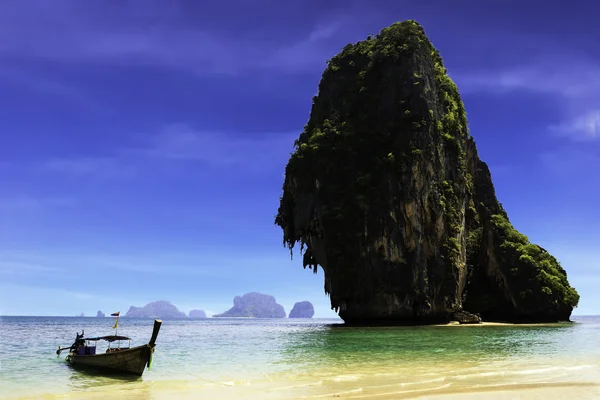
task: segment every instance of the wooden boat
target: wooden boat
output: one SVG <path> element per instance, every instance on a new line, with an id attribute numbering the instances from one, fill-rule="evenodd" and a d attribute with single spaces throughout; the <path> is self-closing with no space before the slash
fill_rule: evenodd
<path id="1" fill-rule="evenodd" d="M 84 333 L 76 334 L 76 341 L 69 347 L 59 347 L 57 354 L 65 350 L 70 350 L 65 360 L 72 366 L 76 368 L 83 368 L 96 370 L 104 373 L 142 375 L 146 366 L 150 367 L 157 337 L 162 321 L 157 319 L 154 323 L 153 331 L 150 340 L 147 344 L 131 348 L 129 343 L 126 347 L 119 346 L 121 341 L 131 341 L 128 337 L 115 335 L 85 338 Z M 106 341 L 110 343 L 105 353 L 96 353 L 97 341 Z M 110 347 L 115 342 L 119 343 L 117 347 Z"/>

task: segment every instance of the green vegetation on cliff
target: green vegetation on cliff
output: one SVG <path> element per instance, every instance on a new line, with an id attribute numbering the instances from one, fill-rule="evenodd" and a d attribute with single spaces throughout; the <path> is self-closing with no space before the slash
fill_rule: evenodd
<path id="1" fill-rule="evenodd" d="M 510 275 L 516 284 L 520 284 L 519 297 L 525 300 L 531 296 L 531 303 L 539 303 L 543 306 L 547 300 L 558 306 L 562 303 L 570 305 L 577 305 L 579 298 L 578 293 L 568 284 L 566 272 L 554 257 L 539 246 L 530 243 L 527 237 L 515 230 L 505 217 L 501 215 L 492 215 L 492 221 L 495 231 L 499 236 L 502 242 L 498 254 L 501 259 L 498 263 L 505 267 L 510 267 Z"/>
<path id="2" fill-rule="evenodd" d="M 346 47 L 329 61 L 314 98 L 310 118 L 295 144 L 295 150 L 288 162 L 280 205 L 275 221 L 284 230 L 284 244 L 291 249 L 298 243 L 305 251 L 303 264 L 315 270 L 321 265 L 325 273 L 325 291 L 330 294 L 332 306 L 346 320 L 355 322 L 442 319 L 465 308 L 493 319 L 567 319 L 579 296 L 569 285 L 564 271 L 553 257 L 515 230 L 496 198 L 488 168 L 478 157 L 474 142 L 468 132 L 465 108 L 455 84 L 448 76 L 440 55 L 427 38 L 422 27 L 414 21 L 404 21 L 384 29 L 376 36 Z"/>
<path id="3" fill-rule="evenodd" d="M 522 320 L 550 320 L 552 315 L 562 315 L 578 304 L 579 296 L 576 290 L 569 285 L 566 272 L 557 260 L 544 249 L 537 245 L 530 243 L 527 237 L 515 230 L 504 214 L 493 214 L 491 218 L 491 232 L 499 244 L 495 253 L 496 261 L 509 287 L 512 296 L 511 301 L 515 304 L 518 311 L 517 315 L 506 316 L 504 311 L 506 299 L 494 294 L 494 290 L 485 294 L 467 296 L 465 307 L 474 312 L 482 311 L 502 319 Z M 480 248 L 479 236 L 471 245 L 476 252 Z M 474 252 L 472 262 L 476 265 L 480 261 Z M 474 231 L 474 238 L 482 233 L 481 228 Z"/>

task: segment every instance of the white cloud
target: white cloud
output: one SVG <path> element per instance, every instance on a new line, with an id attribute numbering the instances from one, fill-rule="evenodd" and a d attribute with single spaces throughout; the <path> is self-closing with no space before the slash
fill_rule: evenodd
<path id="1" fill-rule="evenodd" d="M 576 57 L 552 57 L 538 60 L 528 65 L 505 70 L 469 73 L 463 73 L 451 74 L 457 82 L 462 93 L 485 92 L 504 94 L 522 90 L 555 96 L 562 104 L 563 114 L 559 117 L 564 121 L 558 124 L 549 125 L 548 129 L 558 136 L 567 137 L 575 141 L 600 139 L 600 63 Z"/>
<path id="2" fill-rule="evenodd" d="M 21 67 L 13 67 L 3 64 L 0 67 L 0 79 L 4 83 L 10 85 L 17 86 L 33 92 L 54 97 L 58 97 L 70 101 L 70 103 L 94 112 L 106 115 L 109 111 L 107 108 L 94 101 L 90 97 L 77 87 L 50 78 L 40 73 L 25 69 Z"/>
<path id="3" fill-rule="evenodd" d="M 86 315 L 95 315 L 91 310 L 97 310 L 98 304 L 103 304 L 106 300 L 106 296 L 100 296 L 90 293 L 63 288 L 59 283 L 52 287 L 43 287 L 26 284 L 17 284 L 0 281 L 0 315 L 73 315 L 71 316 L 79 315 L 80 312 L 89 310 Z M 114 303 L 119 301 L 111 296 L 110 301 Z"/>
<path id="4" fill-rule="evenodd" d="M 230 34 L 226 31 L 216 32 L 203 27 L 201 23 L 190 24 L 188 15 L 176 2 L 151 4 L 147 2 L 135 5 L 130 3 L 112 9 L 103 2 L 86 2 L 86 7 L 81 7 L 77 1 L 57 1 L 50 3 L 43 1 L 29 1 L 26 7 L 19 3 L 0 3 L 0 53 L 8 57 L 42 59 L 74 63 L 95 63 L 117 65 L 149 65 L 188 71 L 205 74 L 236 74 L 243 70 L 284 66 L 291 70 L 297 65 L 303 71 L 307 54 L 322 53 L 323 42 L 331 38 L 342 24 L 333 17 L 323 18 L 335 22 L 328 24 L 319 24 L 297 42 L 274 44 L 272 38 Z M 305 50 L 302 54 L 289 54 L 285 49 L 299 47 Z M 293 58 L 297 62 L 277 56 L 282 52 Z"/>
<path id="5" fill-rule="evenodd" d="M 308 41 L 312 42 L 331 38 L 334 34 L 338 32 L 341 27 L 341 21 L 337 20 L 332 23 L 318 25 L 309 35 Z"/>
<path id="6" fill-rule="evenodd" d="M 54 158 L 44 162 L 39 166 L 39 170 L 46 173 L 57 173 L 75 176 L 96 176 L 110 178 L 132 178 L 158 161 L 169 162 L 200 162 L 205 167 L 219 168 L 234 167 L 242 167 L 246 173 L 269 171 L 272 166 L 284 163 L 293 149 L 293 143 L 299 132 L 251 134 L 232 134 L 200 131 L 186 124 L 175 124 L 166 127 L 156 134 L 139 135 L 137 145 L 115 149 L 111 155 L 99 157 L 89 156 L 80 156 L 72 158 Z"/>
<path id="7" fill-rule="evenodd" d="M 587 141 L 600 139 L 600 109 L 598 109 L 589 112 L 589 113 L 575 117 L 574 119 L 555 126 L 551 126 L 550 129 L 554 131 L 561 136 L 568 136 L 575 140 Z"/>
<path id="8" fill-rule="evenodd" d="M 161 133 L 147 138 L 146 143 L 137 148 L 124 149 L 127 152 L 136 153 L 154 157 L 170 159 L 203 161 L 214 165 L 243 164 L 249 161 L 258 161 L 264 159 L 267 155 L 272 156 L 283 151 L 286 156 L 285 150 L 292 150 L 294 140 L 298 133 L 285 133 L 281 134 L 271 133 L 257 135 L 247 134 L 238 134 L 234 135 L 221 133 L 199 131 L 186 124 L 177 124 L 166 127 Z"/>
<path id="9" fill-rule="evenodd" d="M 595 171 L 600 160 L 600 156 L 592 146 L 582 147 L 583 144 L 577 143 L 573 143 L 573 147 L 569 146 L 543 152 L 539 154 L 539 159 L 543 168 L 548 171 L 556 178 L 561 178 L 572 179 L 573 175 L 577 174 L 580 178 L 585 176 L 588 179 L 593 176 L 597 176 Z"/>
<path id="10" fill-rule="evenodd" d="M 60 269 L 55 267 L 39 264 L 15 261 L 5 260 L 0 260 L 0 275 L 41 275 L 54 274 L 60 271 Z"/>
<path id="11" fill-rule="evenodd" d="M 600 65 L 586 60 L 579 60 L 575 58 L 561 59 L 550 59 L 539 60 L 529 65 L 504 70 L 461 73 L 452 74 L 459 85 L 460 90 L 465 93 L 483 91 L 503 93 L 519 90 L 526 90 L 559 95 L 572 100 L 584 99 L 597 96 L 597 91 L 600 87 Z"/>
<path id="12" fill-rule="evenodd" d="M 278 48 L 271 52 L 268 56 L 261 60 L 260 65 L 267 68 L 282 68 L 289 72 L 302 71 L 318 71 L 324 69 L 328 60 L 339 51 L 344 43 L 340 42 L 336 45 L 332 46 L 325 46 L 321 44 L 328 41 L 334 37 L 337 32 L 341 29 L 344 19 L 340 17 L 331 23 L 319 25 L 308 35 L 308 38 L 304 38 L 292 44 Z"/>
<path id="13" fill-rule="evenodd" d="M 42 170 L 49 172 L 54 172 L 77 176 L 92 175 L 114 178 L 129 178 L 134 176 L 136 171 L 132 166 L 123 163 L 112 157 L 77 157 L 73 158 L 54 158 L 47 161 L 41 166 Z"/>
<path id="14" fill-rule="evenodd" d="M 31 211 L 40 210 L 49 207 L 68 207 L 73 205 L 76 203 L 74 199 L 57 197 L 38 197 L 26 195 L 19 195 L 17 196 L 0 198 L 0 211 L 22 211 L 26 210 Z"/>
<path id="15" fill-rule="evenodd" d="M 90 249 L 84 249 L 74 252 L 66 250 L 39 250 L 36 254 L 24 253 L 12 251 L 3 251 L 0 255 L 0 267 L 5 268 L 6 275 L 41 272 L 48 273 L 59 271 L 70 272 L 81 269 L 81 265 L 91 269 L 99 269 L 109 272 L 128 271 L 172 276 L 174 275 L 192 277 L 209 277 L 236 280 L 235 269 L 242 268 L 260 270 L 260 266 L 276 264 L 282 260 L 281 256 L 257 254 L 253 256 L 245 257 L 242 262 L 227 249 L 219 250 L 212 248 L 200 248 L 197 253 L 153 253 L 132 251 L 128 254 L 115 254 L 105 255 Z"/>

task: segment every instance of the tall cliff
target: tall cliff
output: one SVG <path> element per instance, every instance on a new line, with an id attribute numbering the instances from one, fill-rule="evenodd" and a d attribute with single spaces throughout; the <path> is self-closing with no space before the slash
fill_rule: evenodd
<path id="1" fill-rule="evenodd" d="M 414 21 L 403 21 L 384 29 L 376 36 L 346 47 L 328 62 L 313 102 L 310 118 L 295 144 L 295 150 L 287 164 L 279 210 L 274 222 L 284 230 L 284 244 L 291 249 L 299 242 L 305 268 L 322 268 L 325 276 L 325 292 L 330 295 L 331 305 L 347 323 L 443 322 L 464 310 L 480 314 L 484 320 L 536 321 L 567 320 L 580 297 L 569 284 L 566 273 L 555 258 L 514 229 L 496 196 L 489 169 L 479 158 L 475 144 L 468 131 L 465 109 L 456 86 L 448 76 L 440 55 L 427 38 L 422 27 Z"/>

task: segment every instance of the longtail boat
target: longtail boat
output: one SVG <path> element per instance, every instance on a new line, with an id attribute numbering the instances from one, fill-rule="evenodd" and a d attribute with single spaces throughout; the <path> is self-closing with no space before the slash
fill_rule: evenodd
<path id="1" fill-rule="evenodd" d="M 60 355 L 62 351 L 68 350 L 69 352 L 65 360 L 72 366 L 95 370 L 99 372 L 118 374 L 129 374 L 141 376 L 145 370 L 146 366 L 150 367 L 157 337 L 159 332 L 162 321 L 158 319 L 154 321 L 153 331 L 149 343 L 135 347 L 130 346 L 131 341 L 130 337 L 114 335 L 95 337 L 84 337 L 84 331 L 80 334 L 76 332 L 76 341 L 69 347 L 59 347 L 56 353 Z M 98 341 L 106 341 L 109 343 L 106 352 L 102 353 L 96 353 L 96 350 Z M 119 344 L 124 341 L 128 341 L 127 347 Z M 110 346 L 116 341 L 118 345 L 115 347 Z"/>

